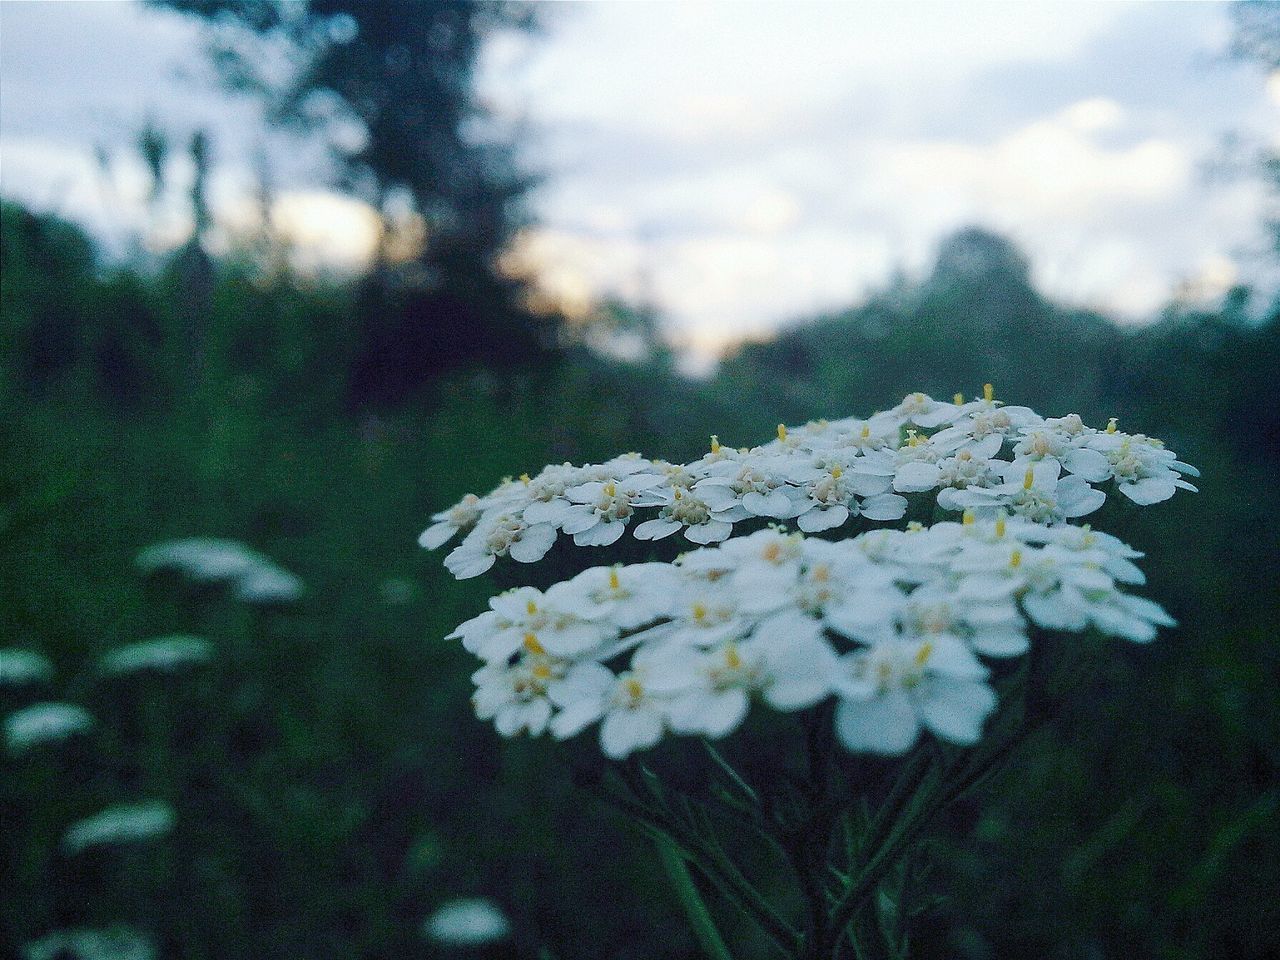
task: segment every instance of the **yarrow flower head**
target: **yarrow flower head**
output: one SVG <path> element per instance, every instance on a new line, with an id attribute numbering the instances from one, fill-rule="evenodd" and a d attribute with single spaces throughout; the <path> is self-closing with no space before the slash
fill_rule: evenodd
<path id="1" fill-rule="evenodd" d="M 16 711 L 4 720 L 5 739 L 9 751 L 14 754 L 21 754 L 41 745 L 59 742 L 75 736 L 87 733 L 94 725 L 94 718 L 88 711 L 78 705 L 60 702 L 40 702 Z"/>
<path id="2" fill-rule="evenodd" d="M 630 454 L 600 465 L 550 467 L 438 513 L 420 541 L 430 547 L 466 533 L 445 563 L 459 577 L 477 576 L 502 557 L 534 563 L 563 535 L 582 548 L 613 545 L 633 522 L 636 539 L 658 543 L 681 531 L 694 548 L 665 561 L 592 567 L 543 591 L 528 587 L 506 591 L 451 635 L 486 663 L 476 674 L 475 710 L 507 736 L 524 733 L 567 739 L 595 726 L 604 754 L 619 759 L 674 735 L 728 736 L 757 707 L 787 713 L 832 701 L 836 738 L 851 752 L 906 753 L 924 734 L 961 746 L 976 744 L 999 702 L 990 678 L 995 664 L 1026 655 L 1036 630 L 1079 632 L 1087 629 L 1143 643 L 1174 622 L 1159 605 L 1128 590 L 1143 583 L 1136 550 L 1078 521 L 1098 511 L 1112 488 L 1139 504 L 1171 497 L 1196 471 L 1150 438 L 1089 427 L 1078 416 L 1044 419 L 1028 407 L 1004 405 L 988 384 L 979 400 L 937 401 L 920 392 L 869 418 L 778 427 L 776 437 L 755 448 L 729 448 L 714 437 L 708 454 L 679 465 Z M 953 518 L 891 529 L 883 524 L 936 510 Z M 840 528 L 857 521 L 863 530 L 840 539 Z"/>
<path id="3" fill-rule="evenodd" d="M 456 947 L 480 947 L 505 940 L 510 934 L 510 924 L 505 915 L 491 900 L 484 898 L 471 898 L 450 901 L 441 906 L 424 924 L 424 933 L 431 939 L 445 946 Z"/>
<path id="4" fill-rule="evenodd" d="M 172 807 L 162 801 L 149 801 L 112 806 L 74 824 L 67 830 L 63 838 L 63 848 L 71 855 L 92 847 L 146 841 L 166 835 L 174 828 L 175 816 Z"/>
<path id="5" fill-rule="evenodd" d="M 108 652 L 100 660 L 100 669 L 103 674 L 114 676 L 148 673 L 169 674 L 176 673 L 212 660 L 213 648 L 208 641 L 190 635 L 173 635 L 127 645 Z"/>
<path id="6" fill-rule="evenodd" d="M 18 648 L 0 648 L 0 687 L 14 687 L 30 685 L 49 681 L 53 675 L 53 665 L 46 657 L 34 651 Z"/>
<path id="7" fill-rule="evenodd" d="M 176 572 L 195 584 L 227 586 L 233 599 L 249 604 L 269 606 L 292 603 L 301 598 L 306 589 L 302 580 L 257 551 L 238 541 L 201 537 L 159 543 L 144 549 L 134 562 L 144 576 L 166 571 Z"/>
<path id="8" fill-rule="evenodd" d="M 141 932 L 125 926 L 113 926 L 106 928 L 74 928 L 54 931 L 25 946 L 23 953 L 25 960 L 156 960 L 158 954 L 152 941 Z"/>

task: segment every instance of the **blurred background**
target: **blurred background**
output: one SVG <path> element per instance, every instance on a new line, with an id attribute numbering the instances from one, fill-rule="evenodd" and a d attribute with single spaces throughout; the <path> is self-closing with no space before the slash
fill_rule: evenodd
<path id="1" fill-rule="evenodd" d="M 441 637 L 480 609 L 494 582 L 455 583 L 413 542 L 434 511 L 548 461 L 594 461 L 631 448 L 677 460 L 699 455 L 709 435 L 753 445 L 783 422 L 869 413 L 915 391 L 973 394 L 987 380 L 1008 400 L 1160 437 L 1205 473 L 1201 492 L 1131 515 L 1108 506 L 1107 527 L 1148 553 L 1149 589 L 1182 623 L 1151 647 L 1115 646 L 1000 776 L 935 831 L 930 906 L 916 921 L 917 955 L 936 958 L 1280 957 L 1280 594 L 1280 4 L 546 4 L 304 0 L 0 3 L 0 699 L 5 741 L 0 763 L 0 953 L 47 957 L 337 958 L 364 957 L 692 958 L 698 954 L 643 839 L 574 789 L 562 747 L 503 741 L 469 713 L 471 658 Z M 436 912 L 461 898 L 486 898 L 461 920 Z M 491 930 L 490 946 L 466 947 L 456 931 Z M 741 930 L 742 957 L 769 955 Z"/>

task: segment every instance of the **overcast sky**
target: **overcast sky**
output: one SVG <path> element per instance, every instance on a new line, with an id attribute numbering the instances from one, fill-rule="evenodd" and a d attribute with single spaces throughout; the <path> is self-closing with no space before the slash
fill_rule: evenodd
<path id="1" fill-rule="evenodd" d="M 533 201 L 539 224 L 522 245 L 550 288 L 573 306 L 610 292 L 653 299 L 668 318 L 672 337 L 705 353 L 814 310 L 850 304 L 898 268 L 925 270 L 939 238 L 962 224 L 979 223 L 1007 232 L 1030 254 L 1039 286 L 1054 296 L 1140 320 L 1187 283 L 1210 295 L 1234 281 L 1261 278 L 1265 193 L 1255 180 L 1214 181 L 1204 175 L 1228 131 L 1276 143 L 1280 129 L 1280 80 L 1225 58 L 1230 13 L 1224 4 L 1024 3 L 685 3 L 560 4 L 548 9 L 548 30 L 535 40 L 503 39 L 486 52 L 482 89 L 502 114 L 528 121 L 526 159 L 547 178 Z M 194 24 L 120 0 L 0 1 L 0 191 L 121 239 L 142 230 L 146 179 L 126 148 L 147 116 L 184 139 L 197 127 L 212 131 L 218 160 L 214 201 L 228 227 L 249 222 L 254 151 L 264 150 L 282 194 L 276 214 L 315 262 L 352 262 L 366 252 L 373 229 L 366 210 L 325 190 L 325 154 L 268 132 L 252 103 L 228 100 L 211 87 Z M 184 212 L 175 206 L 151 240 L 182 236 Z M 94 163 L 98 145 L 119 157 L 106 178 Z"/>

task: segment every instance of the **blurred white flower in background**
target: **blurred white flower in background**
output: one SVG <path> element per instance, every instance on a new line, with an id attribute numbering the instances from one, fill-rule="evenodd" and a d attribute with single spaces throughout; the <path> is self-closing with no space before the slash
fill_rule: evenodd
<path id="1" fill-rule="evenodd" d="M 236 600 L 251 604 L 264 605 L 292 603 L 300 599 L 305 590 L 304 584 L 297 576 L 274 565 L 262 565 L 251 570 L 234 584 L 232 595 Z"/>
<path id="2" fill-rule="evenodd" d="M 491 900 L 484 898 L 470 898 L 450 901 L 439 908 L 424 924 L 424 933 L 431 939 L 443 945 L 463 947 L 478 947 L 498 942 L 507 938 L 510 933 L 510 924 L 503 912 Z"/>
<path id="3" fill-rule="evenodd" d="M 139 842 L 166 835 L 174 828 L 175 816 L 172 807 L 163 801 L 146 801 L 136 803 L 118 804 L 73 824 L 63 836 L 63 847 L 71 855 L 92 847 L 113 844 Z"/>
<path id="4" fill-rule="evenodd" d="M 37 652 L 18 648 L 0 649 L 0 687 L 24 685 L 45 682 L 53 677 L 53 666 L 47 658 Z"/>
<path id="5" fill-rule="evenodd" d="M 226 585 L 230 590 L 233 598 L 245 603 L 266 605 L 291 603 L 301 598 L 306 589 L 302 580 L 260 553 L 236 540 L 209 538 L 189 538 L 155 544 L 143 550 L 134 561 L 143 575 L 152 575 L 164 571 L 176 572 L 196 584 Z"/>
<path id="6" fill-rule="evenodd" d="M 74 704 L 59 702 L 41 702 L 29 706 L 12 713 L 4 722 L 5 741 L 10 752 L 16 754 L 22 753 L 38 745 L 61 741 L 73 736 L 88 732 L 94 725 L 94 718 L 83 708 Z"/>
<path id="7" fill-rule="evenodd" d="M 25 960 L 156 960 L 158 955 L 151 941 L 138 931 L 123 925 L 100 929 L 77 928 L 55 931 L 25 946 L 23 953 Z"/>
<path id="8" fill-rule="evenodd" d="M 175 673 L 212 660 L 213 648 L 209 642 L 195 636 L 183 635 L 172 635 L 127 645 L 108 652 L 101 658 L 100 669 L 103 674 L 115 676 L 148 672 L 165 673 Z"/>

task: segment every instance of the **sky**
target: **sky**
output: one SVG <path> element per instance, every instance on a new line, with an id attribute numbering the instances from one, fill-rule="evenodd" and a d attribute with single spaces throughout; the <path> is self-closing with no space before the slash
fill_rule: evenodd
<path id="1" fill-rule="evenodd" d="M 653 303 L 671 339 L 705 360 L 741 338 L 761 336 L 789 321 L 855 303 L 897 271 L 924 273 L 941 238 L 963 225 L 979 224 L 1010 235 L 1029 254 L 1037 287 L 1050 296 L 1136 322 L 1149 318 L 1174 294 L 1212 299 L 1236 281 L 1270 282 L 1261 223 L 1270 200 L 1256 178 L 1213 176 L 1227 133 L 1255 143 L 1280 144 L 1280 78 L 1225 57 L 1231 22 L 1227 5 L 1194 3 L 714 3 L 686 1 L 546 5 L 546 28 L 538 38 L 500 37 L 484 52 L 480 90 L 496 112 L 526 129 L 523 159 L 543 180 L 530 202 L 537 224 L 519 238 L 518 255 L 538 272 L 542 286 L 573 312 L 611 294 Z M 0 1 L 0 192 L 86 224 L 115 243 L 162 247 L 184 236 L 188 216 L 179 204 L 147 212 L 147 175 L 129 147 L 147 117 L 182 141 L 198 128 L 210 130 L 215 148 L 214 207 L 228 237 L 253 224 L 256 157 L 264 157 L 277 191 L 274 219 L 296 242 L 303 265 L 353 267 L 368 254 L 375 231 L 370 210 L 326 188 L 331 171 L 322 149 L 269 130 L 252 101 L 229 99 L 211 84 L 197 27 L 183 18 L 122 0 Z M 176 160 L 172 174 L 178 183 L 191 172 Z M 105 172 L 94 157 L 99 149 L 113 157 Z"/>

